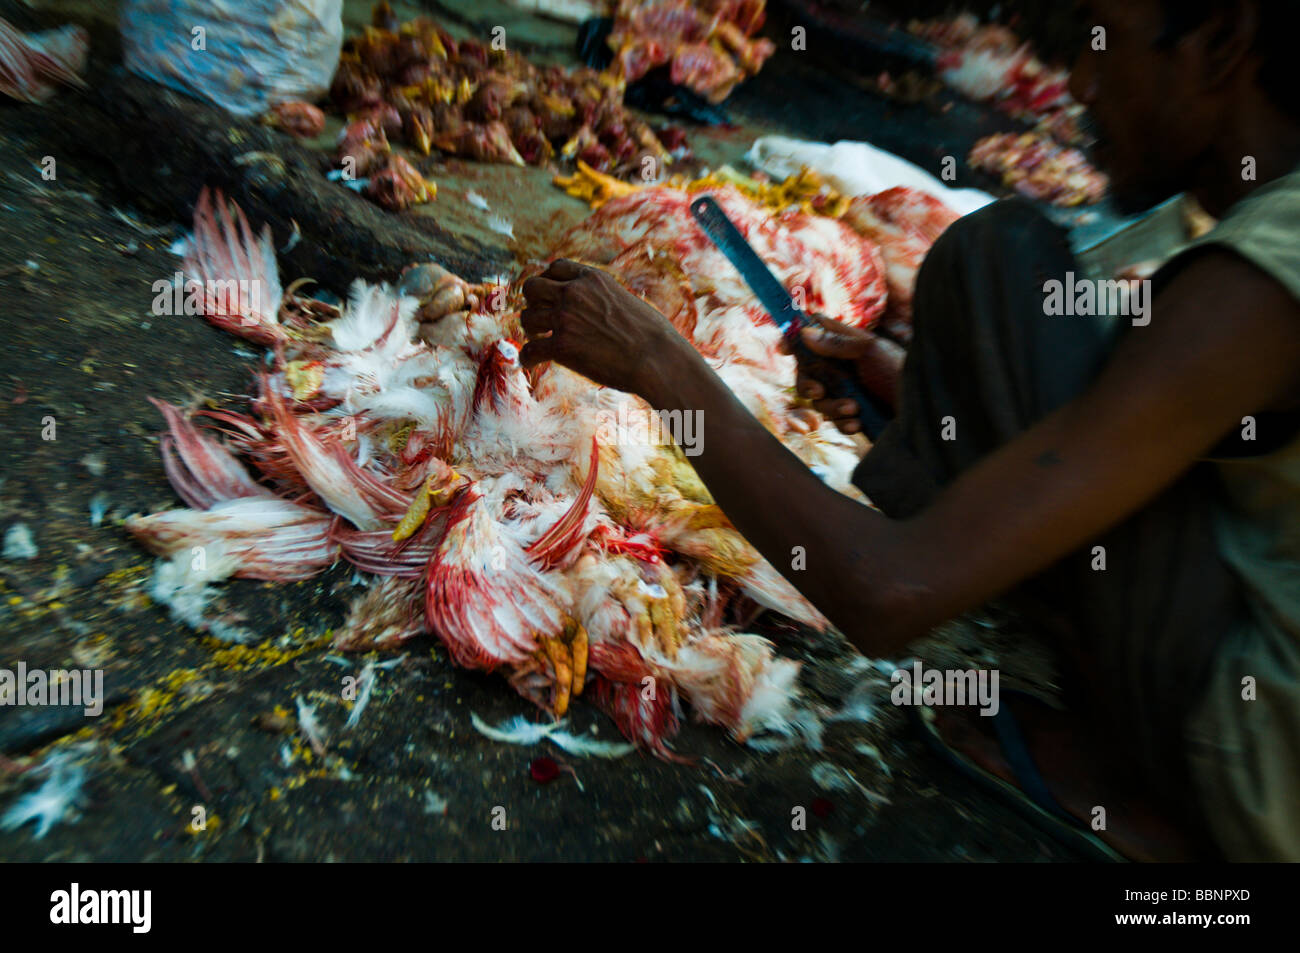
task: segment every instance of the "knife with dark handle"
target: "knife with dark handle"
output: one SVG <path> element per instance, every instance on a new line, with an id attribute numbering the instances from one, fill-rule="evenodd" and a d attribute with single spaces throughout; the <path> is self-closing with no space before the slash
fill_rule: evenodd
<path id="1" fill-rule="evenodd" d="M 859 384 L 856 366 L 850 360 L 826 358 L 813 353 L 802 339 L 800 329 L 813 323 L 803 311 L 797 307 L 790 295 L 711 196 L 706 195 L 693 200 L 690 206 L 692 215 L 707 235 L 734 266 L 783 333 L 802 369 L 822 382 L 828 398 L 853 400 L 857 404 L 860 429 L 870 439 L 875 440 L 887 424 L 890 416 L 875 399 L 863 391 Z"/>

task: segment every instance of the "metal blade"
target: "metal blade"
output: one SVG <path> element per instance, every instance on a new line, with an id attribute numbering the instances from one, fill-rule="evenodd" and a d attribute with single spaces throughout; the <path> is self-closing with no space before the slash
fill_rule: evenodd
<path id="1" fill-rule="evenodd" d="M 709 237 L 736 268 L 760 302 L 784 333 L 795 323 L 801 326 L 807 323 L 807 317 L 795 305 L 790 295 L 711 196 L 706 195 L 693 200 L 690 206 L 691 214 Z"/>
<path id="2" fill-rule="evenodd" d="M 690 212 L 708 236 L 736 268 L 760 302 L 783 332 L 791 332 L 790 345 L 802 366 L 824 365 L 834 372 L 822 379 L 828 398 L 850 398 L 857 405 L 862 432 L 873 440 L 883 431 L 892 415 L 860 387 L 856 366 L 849 360 L 821 358 L 813 354 L 795 330 L 810 323 L 805 313 L 796 307 L 791 297 L 712 197 L 702 196 L 691 202 Z"/>

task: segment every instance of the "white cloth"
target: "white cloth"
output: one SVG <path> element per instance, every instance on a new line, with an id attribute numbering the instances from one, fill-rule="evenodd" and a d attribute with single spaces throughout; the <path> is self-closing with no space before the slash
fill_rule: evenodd
<path id="1" fill-rule="evenodd" d="M 756 140 L 746 157 L 753 166 L 778 179 L 794 174 L 806 166 L 820 174 L 838 191 L 847 196 L 872 194 L 900 186 L 910 187 L 934 196 L 960 215 L 965 215 L 994 201 L 996 197 L 977 189 L 954 189 L 914 164 L 865 142 L 841 141 L 832 145 L 777 136 L 765 136 Z"/>

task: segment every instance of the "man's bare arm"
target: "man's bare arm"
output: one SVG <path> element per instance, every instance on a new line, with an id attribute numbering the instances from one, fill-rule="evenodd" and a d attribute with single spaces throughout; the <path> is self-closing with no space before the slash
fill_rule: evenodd
<path id="1" fill-rule="evenodd" d="M 566 309 L 576 323 L 556 326 L 555 340 L 534 351 L 533 359 L 557 359 L 606 383 L 633 379 L 641 394 L 661 409 L 703 410 L 702 452 L 692 463 L 724 511 L 741 532 L 857 645 L 870 654 L 887 656 L 940 621 L 980 604 L 1091 541 L 1157 496 L 1247 415 L 1292 401 L 1300 383 L 1300 307 L 1285 291 L 1248 264 L 1226 253 L 1210 253 L 1177 278 L 1155 304 L 1151 324 L 1129 333 L 1092 389 L 992 454 L 945 489 L 923 513 L 908 521 L 892 521 L 826 487 L 754 419 L 693 350 L 655 337 L 635 343 L 638 317 L 620 319 L 609 302 L 587 322 L 580 294 Z M 806 553 L 806 570 L 789 570 L 796 545 Z M 614 323 L 617 340 L 603 348 L 600 326 Z M 640 365 L 618 355 L 639 342 Z"/>
<path id="2" fill-rule="evenodd" d="M 1156 304 L 1150 326 L 1131 329 L 1092 388 L 962 475 L 904 530 L 899 559 L 907 566 L 946 550 L 967 550 L 967 558 L 933 560 L 925 576 L 935 600 L 924 616 L 930 620 L 960 611 L 1004 590 L 1091 541 L 1155 498 L 1228 433 L 1242 426 L 1242 417 L 1292 403 L 1300 393 L 1300 307 L 1280 286 L 1234 255 L 1216 252 L 1205 256 L 1172 283 Z"/>

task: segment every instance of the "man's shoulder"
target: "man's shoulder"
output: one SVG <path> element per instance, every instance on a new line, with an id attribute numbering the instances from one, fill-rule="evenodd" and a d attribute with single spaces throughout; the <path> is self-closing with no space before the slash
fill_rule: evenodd
<path id="1" fill-rule="evenodd" d="M 1200 240 L 1164 265 L 1153 278 L 1154 300 L 1168 299 L 1166 293 L 1173 284 L 1199 289 L 1228 321 L 1242 306 L 1267 307 L 1280 313 L 1292 313 L 1300 320 L 1300 249 L 1283 247 L 1256 237 L 1249 240 L 1226 240 L 1227 236 L 1220 236 L 1220 240 Z"/>
<path id="2" fill-rule="evenodd" d="M 1261 186 L 1231 208 L 1217 226 L 1191 244 L 1162 268 L 1160 275 L 1165 281 L 1194 267 L 1201 274 L 1216 274 L 1216 261 L 1225 270 L 1231 266 L 1221 259 L 1233 259 L 1250 267 L 1236 269 L 1233 278 L 1239 282 L 1280 285 L 1294 302 L 1300 302 L 1300 170 Z M 1221 290 L 1224 295 L 1232 294 L 1230 285 Z"/>

